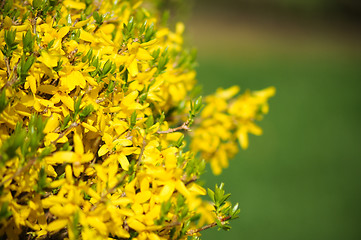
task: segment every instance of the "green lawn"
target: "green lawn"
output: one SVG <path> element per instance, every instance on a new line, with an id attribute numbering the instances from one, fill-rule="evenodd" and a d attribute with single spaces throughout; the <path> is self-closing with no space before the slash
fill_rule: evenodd
<path id="1" fill-rule="evenodd" d="M 233 53 L 231 57 L 218 55 L 210 50 L 200 48 L 198 75 L 199 82 L 204 85 L 204 93 L 211 93 L 218 87 L 227 87 L 237 84 L 244 89 L 248 88 L 256 90 L 272 85 L 277 88 L 277 94 L 270 102 L 270 112 L 259 125 L 265 130 L 262 137 L 251 136 L 249 149 L 241 152 L 230 163 L 230 167 L 219 176 L 213 176 L 209 168 L 206 174 L 207 186 L 213 187 L 215 183 L 224 182 L 226 190 L 232 193 L 231 202 L 239 202 L 241 210 L 240 218 L 231 223 L 233 229 L 229 232 L 219 232 L 215 229 L 204 231 L 202 239 L 232 239 L 255 240 L 280 239 L 305 240 L 361 239 L 360 217 L 361 211 L 361 146 L 361 127 L 360 123 L 361 111 L 361 55 L 352 52 L 330 51 L 312 54 L 279 54 L 275 51 L 262 55 L 245 53 L 240 49 L 234 49 L 239 53 Z"/>

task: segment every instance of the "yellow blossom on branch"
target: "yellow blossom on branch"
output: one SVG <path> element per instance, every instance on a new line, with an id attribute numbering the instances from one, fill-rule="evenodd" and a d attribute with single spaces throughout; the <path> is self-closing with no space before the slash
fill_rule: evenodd
<path id="1" fill-rule="evenodd" d="M 1 4 L 0 17 L 0 142 L 0 237 L 11 239 L 29 238 L 80 239 L 186 239 L 190 236 L 198 236 L 200 231 L 215 226 L 228 230 L 228 221 L 236 218 L 239 212 L 238 205 L 233 206 L 228 202 L 229 194 L 224 193 L 223 184 L 214 191 L 207 189 L 212 202 L 205 201 L 201 196 L 207 193 L 198 181 L 204 169 L 206 162 L 210 162 L 214 173 L 218 174 L 228 165 L 228 161 L 238 150 L 237 140 L 243 149 L 248 148 L 248 133 L 259 135 L 263 132 L 254 122 L 268 112 L 267 99 L 275 94 L 274 88 L 238 95 L 239 88 L 220 89 L 213 95 L 206 97 L 204 109 L 200 98 L 194 100 L 189 96 L 196 83 L 195 54 L 183 49 L 183 23 L 177 23 L 174 30 L 164 27 L 159 21 L 159 13 L 141 1 L 119 1 L 43 0 L 21 1 L 4 0 Z"/>

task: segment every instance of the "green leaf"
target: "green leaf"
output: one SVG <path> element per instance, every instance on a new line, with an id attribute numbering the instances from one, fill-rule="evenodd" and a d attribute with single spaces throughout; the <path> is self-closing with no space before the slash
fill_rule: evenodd
<path id="1" fill-rule="evenodd" d="M 7 202 L 3 202 L 0 210 L 0 220 L 5 219 L 6 219 L 12 215 L 12 212 L 8 210 L 8 207 L 9 203 Z"/>
<path id="2" fill-rule="evenodd" d="M 23 36 L 23 49 L 24 53 L 28 53 L 29 51 L 29 53 L 33 52 L 34 43 L 35 41 L 35 37 L 33 37 L 31 32 L 29 29 Z"/>
<path id="3" fill-rule="evenodd" d="M 151 116 L 148 116 L 147 121 L 146 120 L 145 124 L 148 130 L 152 125 L 153 127 L 154 121 L 153 115 L 149 115 Z"/>
<path id="4" fill-rule="evenodd" d="M 46 49 L 50 49 L 54 43 L 55 41 L 55 39 L 52 39 L 48 44 L 46 48 Z"/>
<path id="5" fill-rule="evenodd" d="M 158 121 L 160 125 L 162 125 L 165 119 L 165 114 L 163 111 L 160 116 Z"/>
<path id="6" fill-rule="evenodd" d="M 135 18 L 131 17 L 127 25 L 127 26 L 128 33 L 131 33 L 133 29 L 134 25 L 134 19 Z"/>
<path id="7" fill-rule="evenodd" d="M 94 20 L 95 19 L 97 25 L 99 26 L 103 23 L 104 17 L 104 16 L 100 14 L 96 11 L 93 13 Z"/>
<path id="8" fill-rule="evenodd" d="M 181 147 L 183 143 L 184 138 L 184 134 L 181 135 L 181 136 L 177 141 L 175 145 L 177 148 Z"/>
<path id="9" fill-rule="evenodd" d="M 10 12 L 13 8 L 13 0 L 6 0 L 6 2 L 4 6 L 3 7 L 2 11 L 4 16 L 8 16 Z"/>
<path id="10" fill-rule="evenodd" d="M 183 235 L 187 232 L 191 225 L 191 221 L 190 220 L 186 220 L 188 221 L 185 221 L 182 227 L 181 231 L 181 235 Z"/>
<path id="11" fill-rule="evenodd" d="M 17 43 L 15 43 L 16 33 L 16 29 L 14 30 L 5 30 L 4 35 L 5 42 L 8 47 L 12 47 L 12 46 Z"/>
<path id="12" fill-rule="evenodd" d="M 59 72 L 63 67 L 62 66 L 63 60 L 61 59 L 59 59 L 58 63 L 57 61 L 57 66 L 53 67 L 53 70 L 57 72 Z"/>
<path id="13" fill-rule="evenodd" d="M 32 5 L 33 9 L 35 10 L 39 10 L 43 3 L 43 0 L 33 0 Z"/>
<path id="14" fill-rule="evenodd" d="M 27 133 L 25 129 L 22 127 L 22 123 L 17 123 L 13 134 L 8 138 L 4 141 L 0 148 L 0 156 L 1 154 L 0 162 L 0 166 L 3 166 L 7 161 L 12 159 L 13 158 L 18 155 L 17 153 L 17 149 L 24 144 Z"/>
<path id="15" fill-rule="evenodd" d="M 237 202 L 230 211 L 231 220 L 235 219 L 239 217 L 240 209 L 239 210 L 239 205 Z"/>
<path id="16" fill-rule="evenodd" d="M 67 126 L 71 119 L 71 116 L 69 115 L 67 115 L 64 119 L 61 125 L 61 131 L 65 130 L 67 127 Z"/>
<path id="17" fill-rule="evenodd" d="M 220 230 L 221 227 L 222 229 L 222 225 L 223 225 L 219 219 L 217 217 L 215 221 L 216 223 Z"/>
<path id="18" fill-rule="evenodd" d="M 106 63 L 104 65 L 102 71 L 102 76 L 106 76 L 104 75 L 108 74 L 112 67 L 112 60 L 111 62 L 109 58 Z"/>
<path id="19" fill-rule="evenodd" d="M 212 201 L 215 202 L 214 193 L 211 189 L 209 189 L 208 187 L 207 192 Z"/>
<path id="20" fill-rule="evenodd" d="M 40 169 L 38 176 L 38 181 L 36 187 L 35 185 L 35 190 L 37 193 L 41 193 L 42 195 L 44 192 L 45 187 L 46 189 L 47 184 L 46 180 L 47 176 L 47 174 L 46 174 L 44 166 Z"/>
<path id="21" fill-rule="evenodd" d="M 221 205 L 223 205 L 228 199 L 231 195 L 232 194 L 227 194 L 223 196 L 220 200 Z"/>
<path id="22" fill-rule="evenodd" d="M 107 89 L 107 94 L 109 94 L 113 92 L 115 85 L 114 81 L 111 81 L 110 79 Z"/>
<path id="23" fill-rule="evenodd" d="M 29 123 L 28 127 L 27 142 L 30 144 L 28 145 L 30 148 L 30 152 L 27 151 L 29 150 L 25 148 L 21 149 L 23 150 L 23 155 L 25 156 L 29 154 L 34 155 L 35 155 L 38 149 L 43 142 L 45 135 L 43 131 L 47 122 L 42 120 L 41 116 L 40 116 L 36 114 L 32 114 Z"/>
<path id="24" fill-rule="evenodd" d="M 182 207 L 184 206 L 186 198 L 185 200 L 185 197 L 182 195 L 178 195 L 177 200 L 177 207 L 181 208 Z"/>
<path id="25" fill-rule="evenodd" d="M 78 114 L 80 110 L 80 107 L 82 98 L 80 95 L 74 102 L 74 120 Z"/>
<path id="26" fill-rule="evenodd" d="M 147 20 L 146 19 L 139 29 L 139 34 L 142 35 L 146 29 L 147 24 Z"/>
<path id="27" fill-rule="evenodd" d="M 84 63 L 91 60 L 91 59 L 93 55 L 93 50 L 91 47 L 85 56 L 83 56 L 82 61 Z"/>
<path id="28" fill-rule="evenodd" d="M 5 110 L 6 107 L 8 103 L 6 96 L 6 93 L 5 88 L 1 91 L 0 96 L 0 113 L 4 110 Z"/>
<path id="29" fill-rule="evenodd" d="M 164 215 L 168 214 L 169 210 L 170 211 L 172 204 L 172 202 L 170 201 L 166 201 L 168 202 L 163 202 L 161 206 L 161 214 Z"/>
<path id="30" fill-rule="evenodd" d="M 153 51 L 151 54 L 151 56 L 155 59 L 157 59 L 159 56 L 160 52 L 160 48 L 158 48 L 158 49 Z"/>
<path id="31" fill-rule="evenodd" d="M 155 35 L 154 24 L 152 24 L 154 23 L 150 24 L 150 26 L 146 28 L 144 37 L 144 41 L 147 42 L 151 40 Z"/>
<path id="32" fill-rule="evenodd" d="M 169 62 L 169 58 L 168 49 L 165 49 L 159 58 L 158 63 L 158 67 L 157 71 L 155 75 L 158 75 L 164 72 L 166 68 L 167 63 Z"/>
<path id="33" fill-rule="evenodd" d="M 52 147 L 50 146 L 48 146 L 44 148 L 41 152 L 39 156 L 39 159 L 41 159 L 51 154 L 52 150 Z"/>
<path id="34" fill-rule="evenodd" d="M 131 116 L 130 121 L 130 129 L 133 129 L 136 124 L 136 121 L 137 115 L 136 111 L 134 111 Z"/>
<path id="35" fill-rule="evenodd" d="M 88 117 L 94 110 L 94 109 L 93 105 L 89 104 L 91 105 L 88 105 L 83 109 L 82 110 L 79 114 L 80 121 L 84 121 L 86 117 Z"/>
<path id="36" fill-rule="evenodd" d="M 18 43 L 15 42 L 16 34 L 16 29 L 14 30 L 5 30 L 4 33 L 4 38 L 6 45 L 2 48 L 1 49 L 2 53 L 8 58 L 11 59 L 13 51 L 16 50 L 17 46 Z"/>
<path id="37" fill-rule="evenodd" d="M 80 212 L 76 211 L 73 216 L 73 220 L 71 225 L 74 236 L 74 239 L 78 239 L 80 234 L 80 231 L 78 227 L 80 219 L 79 214 L 79 213 Z"/>
<path id="38" fill-rule="evenodd" d="M 19 77 L 19 81 L 15 84 L 14 83 L 14 87 L 24 84 L 26 80 L 26 78 L 29 74 L 28 72 L 35 61 L 35 57 L 32 55 L 31 55 L 26 59 L 25 55 L 23 55 L 18 66 L 17 71 Z"/>
<path id="39" fill-rule="evenodd" d="M 23 73 L 27 73 L 29 71 L 35 60 L 35 57 L 32 55 L 30 55 L 26 61 L 24 65 L 23 71 L 25 72 Z"/>
<path id="40" fill-rule="evenodd" d="M 195 114 L 197 114 L 201 109 L 203 105 L 202 102 L 202 96 L 201 96 L 199 97 L 198 97 L 194 104 Z"/>

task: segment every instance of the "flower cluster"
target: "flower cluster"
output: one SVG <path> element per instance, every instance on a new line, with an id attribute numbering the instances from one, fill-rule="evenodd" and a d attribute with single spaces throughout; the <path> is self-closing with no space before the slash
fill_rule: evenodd
<path id="1" fill-rule="evenodd" d="M 228 160 L 234 156 L 239 151 L 237 141 L 243 149 L 248 148 L 248 132 L 257 135 L 262 135 L 262 129 L 253 122 L 256 120 L 261 120 L 263 115 L 267 113 L 269 108 L 267 100 L 275 94 L 275 87 L 270 87 L 263 90 L 251 92 L 247 91 L 243 94 L 235 97 L 240 90 L 238 86 L 234 86 L 228 89 L 218 89 L 214 95 L 209 96 L 205 99 L 206 105 L 199 119 L 199 126 L 194 132 L 191 147 L 193 152 L 200 152 L 202 158 L 207 159 L 210 163 L 214 174 L 220 174 L 223 168 L 228 167 Z"/>
<path id="2" fill-rule="evenodd" d="M 226 201 L 230 196 L 223 191 L 223 185 L 208 191 L 212 201 L 207 203 L 199 196 L 207 193 L 197 182 L 205 167 L 205 160 L 210 160 L 215 173 L 226 166 L 225 161 L 237 150 L 233 145 L 235 133 L 239 138 L 242 146 L 247 146 L 247 132 L 260 133 L 252 121 L 267 111 L 266 99 L 273 94 L 273 89 L 245 94 L 233 100 L 234 89 L 219 91 L 214 95 L 206 98 L 207 105 L 198 119 L 198 114 L 203 106 L 201 98 L 194 100 L 190 93 L 195 84 L 195 54 L 182 48 L 184 26 L 179 22 L 173 31 L 161 25 L 156 14 L 147 10 L 142 1 L 43 0 L 21 1 L 6 0 L 1 2 L 0 55 L 0 235 L 12 239 L 34 238 L 75 239 L 185 239 L 189 236 L 196 238 L 201 230 L 218 225 L 222 229 L 228 230 L 227 221 L 237 217 L 239 209 Z M 184 136 L 191 128 L 196 128 L 191 139 L 191 151 L 187 150 Z"/>

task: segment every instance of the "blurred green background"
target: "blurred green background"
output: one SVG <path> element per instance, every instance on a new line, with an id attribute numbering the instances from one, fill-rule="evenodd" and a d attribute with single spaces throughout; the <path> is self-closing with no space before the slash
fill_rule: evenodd
<path id="1" fill-rule="evenodd" d="M 244 90 L 249 89 L 258 90 L 272 85 L 277 88 L 277 95 L 270 100 L 270 112 L 259 125 L 265 130 L 262 137 L 251 136 L 249 149 L 240 152 L 220 176 L 213 176 L 209 168 L 206 174 L 207 186 L 213 188 L 215 183 L 225 182 L 225 190 L 232 193 L 231 202 L 239 202 L 241 210 L 240 218 L 231 222 L 233 229 L 229 232 L 219 232 L 215 229 L 204 231 L 202 239 L 233 239 L 256 240 L 279 239 L 312 240 L 361 239 L 361 149 L 360 145 L 361 128 L 360 124 L 361 82 L 361 1 L 313 0 L 261 0 L 215 1 L 195 0 L 193 4 L 193 8 L 186 22 L 188 41 L 198 48 L 198 80 L 203 85 L 205 94 L 213 93 L 218 87 L 227 87 L 237 84 Z"/>

